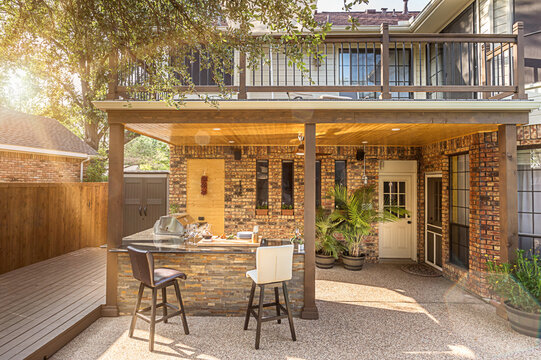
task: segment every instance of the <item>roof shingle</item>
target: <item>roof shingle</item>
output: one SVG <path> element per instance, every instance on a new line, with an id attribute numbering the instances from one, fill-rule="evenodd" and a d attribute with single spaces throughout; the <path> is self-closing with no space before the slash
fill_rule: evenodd
<path id="1" fill-rule="evenodd" d="M 0 144 L 37 148 L 51 150 L 71 152 L 93 155 L 97 155 L 96 151 L 56 120 L 51 118 L 27 114 L 2 107 L 0 107 Z"/>
<path id="2" fill-rule="evenodd" d="M 386 12 L 371 10 L 366 11 L 346 12 L 317 12 L 315 15 L 316 20 L 320 23 L 330 22 L 334 25 L 349 25 L 349 16 L 357 20 L 359 25 L 380 25 L 383 23 L 387 23 L 390 25 L 397 25 L 399 21 L 408 21 L 409 19 L 418 15 L 420 11 L 411 11 L 406 14 L 401 12 L 385 11 Z"/>

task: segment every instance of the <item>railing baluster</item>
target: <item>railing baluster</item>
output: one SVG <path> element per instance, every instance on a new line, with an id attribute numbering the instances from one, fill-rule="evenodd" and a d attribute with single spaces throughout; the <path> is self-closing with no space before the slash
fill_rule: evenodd
<path id="1" fill-rule="evenodd" d="M 506 85 L 505 78 L 505 71 L 504 54 L 504 50 L 503 43 L 500 43 L 500 55 L 501 73 L 501 85 L 504 86 Z"/>
<path id="2" fill-rule="evenodd" d="M 470 42 L 466 43 L 467 47 L 467 51 L 468 75 L 468 83 L 471 87 L 472 83 L 471 64 L 471 57 L 470 46 Z"/>
<path id="3" fill-rule="evenodd" d="M 381 84 L 382 88 L 380 98 L 383 99 L 390 99 L 391 97 L 389 79 L 389 25 L 385 23 L 381 25 L 381 39 L 382 37 L 381 46 Z"/>
<path id="4" fill-rule="evenodd" d="M 440 85 L 439 84 L 438 75 L 439 77 L 438 60 L 439 56 L 438 51 L 439 50 L 438 47 L 439 47 L 438 43 L 435 43 L 435 71 L 436 77 L 435 75 L 436 82 L 436 86 Z"/>
<path id="5" fill-rule="evenodd" d="M 524 65 L 524 46 L 523 42 L 524 34 L 524 26 L 522 22 L 516 22 L 513 27 L 513 33 L 517 36 L 516 40 L 516 44 L 514 48 L 514 52 L 513 56 L 515 64 L 514 65 L 514 84 L 517 88 L 516 92 L 513 98 L 518 99 L 527 99 L 527 95 L 525 92 L 525 83 L 523 67 Z"/>
<path id="6" fill-rule="evenodd" d="M 365 51 L 364 58 L 365 56 L 364 66 L 365 70 L 364 72 L 364 76 L 362 80 L 362 82 L 364 85 L 368 85 L 368 46 L 368 42 L 365 42 Z"/>
<path id="7" fill-rule="evenodd" d="M 327 50 L 327 43 L 325 43 L 325 86 L 329 86 L 329 58 Z"/>
<path id="8" fill-rule="evenodd" d="M 357 82 L 356 84 L 357 86 L 360 85 L 360 72 L 359 59 L 360 55 L 359 48 L 359 42 L 356 42 L 357 51 L 356 56 L 356 61 L 357 67 L 356 65 L 357 75 Z"/>
<path id="9" fill-rule="evenodd" d="M 288 69 L 289 65 L 287 53 L 287 44 L 284 44 L 284 55 L 285 59 L 284 62 L 285 70 L 284 74 L 285 80 L 285 86 L 288 86 Z"/>
<path id="10" fill-rule="evenodd" d="M 316 54 L 316 58 L 317 74 L 317 84 L 319 87 L 319 69 L 321 66 L 321 62 L 319 60 L 319 44 L 317 44 Z"/>

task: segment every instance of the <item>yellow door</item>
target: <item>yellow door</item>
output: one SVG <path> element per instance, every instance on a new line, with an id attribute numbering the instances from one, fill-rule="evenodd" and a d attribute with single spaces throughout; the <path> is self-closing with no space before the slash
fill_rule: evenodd
<path id="1" fill-rule="evenodd" d="M 187 213 L 197 220 L 200 217 L 204 217 L 205 221 L 211 225 L 211 230 L 214 235 L 221 235 L 224 231 L 224 159 L 187 159 Z M 201 184 L 203 175 L 207 176 L 207 192 L 204 196 L 201 192 L 202 188 Z"/>

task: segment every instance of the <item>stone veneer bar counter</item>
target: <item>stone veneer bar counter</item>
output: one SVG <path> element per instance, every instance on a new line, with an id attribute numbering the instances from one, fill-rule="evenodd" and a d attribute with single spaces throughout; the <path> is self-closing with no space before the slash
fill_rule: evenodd
<path id="1" fill-rule="evenodd" d="M 255 247 L 239 246 L 209 247 L 200 247 L 186 243 L 177 236 L 153 235 L 152 228 L 138 233 L 124 238 L 120 248 L 110 250 L 117 253 L 118 269 L 118 306 L 120 315 L 128 315 L 132 313 L 138 290 L 139 282 L 133 278 L 129 256 L 127 252 L 127 245 L 149 250 L 154 254 L 155 267 L 169 267 L 184 272 L 187 276 L 187 280 L 179 282 L 183 300 L 188 315 L 235 316 L 243 316 L 246 310 L 251 284 L 251 280 L 245 276 L 246 271 L 255 269 Z M 288 284 L 290 302 L 295 316 L 299 316 L 304 303 L 304 252 L 298 252 L 296 247 L 293 258 L 293 278 Z M 175 296 L 172 287 L 167 294 L 168 300 L 174 304 Z M 271 240 L 268 245 L 278 245 L 290 243 L 289 241 Z M 143 301 L 150 302 L 150 291 L 145 290 Z M 268 290 L 268 300 L 275 298 L 272 291 Z"/>

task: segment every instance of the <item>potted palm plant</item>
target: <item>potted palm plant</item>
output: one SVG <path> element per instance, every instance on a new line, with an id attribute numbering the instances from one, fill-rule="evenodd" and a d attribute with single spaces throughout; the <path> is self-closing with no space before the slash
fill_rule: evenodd
<path id="1" fill-rule="evenodd" d="M 508 263 L 497 264 L 492 261 L 487 261 L 488 274 L 487 278 L 493 294 L 501 299 L 507 312 L 507 317 L 512 329 L 522 334 L 534 337 L 541 338 L 541 262 L 539 255 L 532 254 L 528 257 L 523 250 L 517 250 L 516 264 L 512 265 Z"/>
<path id="2" fill-rule="evenodd" d="M 316 218 L 316 238 L 315 242 L 316 252 L 316 266 L 319 268 L 328 269 L 333 267 L 335 262 L 339 257 L 339 256 L 342 251 L 342 245 L 334 236 L 337 229 L 337 222 L 332 219 L 331 216 L 327 215 L 322 211 L 318 211 Z"/>
<path id="3" fill-rule="evenodd" d="M 405 209 L 386 206 L 382 211 L 379 211 L 375 205 L 375 188 L 372 186 L 363 186 L 349 193 L 345 187 L 338 185 L 330 191 L 330 196 L 335 198 L 335 209 L 331 216 L 332 220 L 338 223 L 337 232 L 342 235 L 346 244 L 346 251 L 342 256 L 344 267 L 349 270 L 358 271 L 362 269 L 365 260 L 364 245 L 365 241 L 369 236 L 374 235 L 374 225 L 378 223 L 397 221 L 400 217 L 409 214 Z"/>

